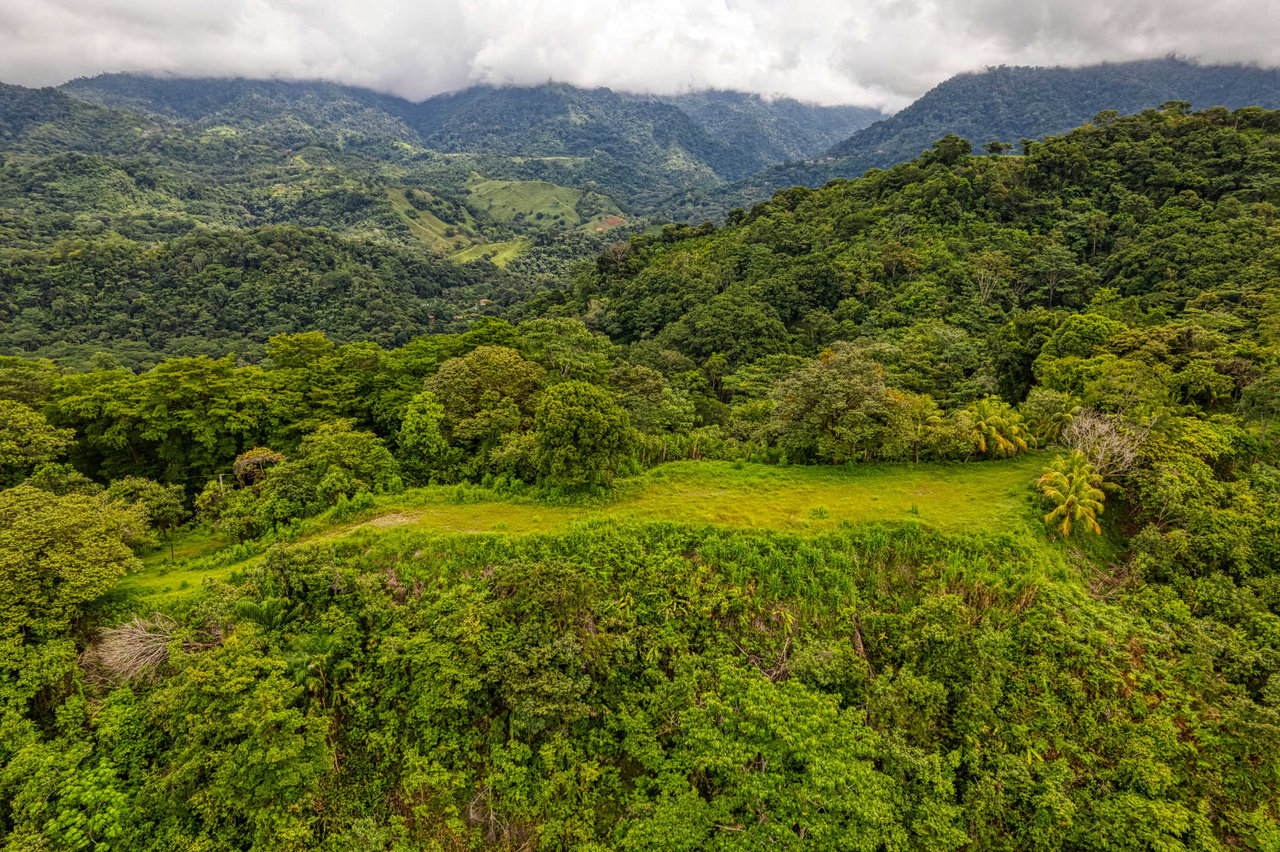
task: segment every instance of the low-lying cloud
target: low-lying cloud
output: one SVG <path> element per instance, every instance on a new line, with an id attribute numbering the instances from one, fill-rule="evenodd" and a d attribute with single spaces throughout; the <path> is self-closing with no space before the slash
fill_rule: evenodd
<path id="1" fill-rule="evenodd" d="M 703 88 L 731 88 L 825 103 L 853 103 L 895 110 L 953 74 L 995 64 L 1046 65 L 1152 58 L 1174 53 L 1206 61 L 1280 65 L 1280 0 L 926 0 L 428 0 L 0 0 L 0 81 L 42 86 L 108 70 L 182 75 L 334 80 L 418 99 L 480 83 L 525 85 L 551 81 L 665 94 Z"/>

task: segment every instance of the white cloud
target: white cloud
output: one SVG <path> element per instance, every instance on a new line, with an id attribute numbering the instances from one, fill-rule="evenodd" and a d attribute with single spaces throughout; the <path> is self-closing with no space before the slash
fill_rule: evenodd
<path id="1" fill-rule="evenodd" d="M 39 86 L 104 71 L 141 71 L 196 75 L 331 79 L 419 99 L 478 83 L 534 84 L 549 80 L 664 93 L 707 87 L 733 88 L 830 103 L 857 103 L 897 109 L 952 74 L 993 64 L 1070 64 L 1157 57 L 1173 52 L 1206 60 L 1280 65 L 1280 0 L 897 0 L 288 0 L 0 0 L 0 80 Z"/>

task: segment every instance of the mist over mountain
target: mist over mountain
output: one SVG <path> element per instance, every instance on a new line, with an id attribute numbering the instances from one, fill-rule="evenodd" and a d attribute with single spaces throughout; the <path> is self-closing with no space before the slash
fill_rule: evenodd
<path id="1" fill-rule="evenodd" d="M 1079 68 L 998 67 L 950 78 L 901 111 L 852 134 L 819 157 L 774 166 L 733 185 L 712 191 L 706 198 L 672 202 L 678 216 L 692 220 L 720 216 L 731 207 L 752 205 L 775 191 L 795 185 L 820 186 L 832 179 L 857 177 L 870 168 L 885 168 L 916 156 L 944 135 L 954 134 L 971 141 L 976 151 L 991 140 L 1011 143 L 1061 133 L 1086 122 L 1105 109 L 1129 115 L 1174 100 L 1188 101 L 1193 108 L 1260 106 L 1271 109 L 1280 106 L 1280 70 L 1241 65 L 1203 65 L 1175 58 L 1107 64 Z"/>

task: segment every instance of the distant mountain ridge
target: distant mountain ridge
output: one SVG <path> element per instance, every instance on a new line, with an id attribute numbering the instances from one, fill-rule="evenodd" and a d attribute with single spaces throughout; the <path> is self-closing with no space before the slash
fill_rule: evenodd
<path id="1" fill-rule="evenodd" d="M 770 99 L 734 91 L 711 90 L 657 98 L 676 106 L 688 114 L 717 140 L 736 147 L 749 146 L 762 160 L 785 161 L 807 156 L 801 152 L 808 150 L 824 151 L 830 146 L 883 117 L 879 110 L 854 106 L 823 107 L 786 98 Z"/>
<path id="2" fill-rule="evenodd" d="M 818 152 L 876 116 L 868 110 L 823 107 L 732 92 L 697 93 L 666 98 L 552 84 L 528 88 L 478 87 L 417 103 L 373 91 L 331 83 L 233 79 L 186 79 L 108 73 L 41 90 L 0 84 L 0 251 L 41 251 L 66 240 L 118 237 L 155 246 L 206 228 L 229 234 L 283 226 L 326 229 L 357 243 L 371 241 L 439 255 L 457 263 L 515 264 L 510 278 L 496 278 L 484 298 L 505 304 L 516 298 L 506 280 L 528 290 L 562 280 L 574 264 L 669 217 L 656 205 L 666 198 L 742 177 L 794 156 Z M 442 316 L 462 316 L 469 287 L 444 288 L 453 294 L 432 309 Z"/>
<path id="3" fill-rule="evenodd" d="M 268 80 L 167 78 L 127 74 L 107 74 L 70 81 L 58 89 L 75 97 L 99 105 L 203 126 L 258 120 L 265 113 L 287 113 L 318 129 L 351 130 L 388 137 L 440 152 L 543 157 L 587 157 L 602 154 L 629 165 L 679 163 L 678 169 L 715 181 L 738 179 L 771 164 L 818 153 L 881 116 L 877 111 L 858 107 L 825 107 L 787 99 L 769 100 L 753 94 L 727 91 L 702 92 L 666 97 L 621 93 L 605 88 L 588 89 L 553 83 L 532 87 L 478 86 L 416 102 L 364 89 L 331 83 Z"/>
<path id="4" fill-rule="evenodd" d="M 1240 65 L 1203 65 L 1174 58 L 1078 67 L 995 67 L 982 72 L 960 74 L 938 85 L 902 111 L 858 131 L 815 158 L 773 166 L 733 184 L 710 190 L 705 198 L 688 200 L 677 217 L 694 220 L 717 217 L 732 207 L 749 206 L 791 185 L 821 186 L 832 179 L 859 177 L 869 168 L 885 168 L 917 156 L 939 138 L 951 133 L 970 140 L 976 150 L 989 141 L 1012 143 L 1062 133 L 1091 120 L 1097 113 L 1111 109 L 1129 115 L 1173 100 L 1188 101 L 1193 108 L 1258 106 L 1280 108 L 1280 70 Z"/>

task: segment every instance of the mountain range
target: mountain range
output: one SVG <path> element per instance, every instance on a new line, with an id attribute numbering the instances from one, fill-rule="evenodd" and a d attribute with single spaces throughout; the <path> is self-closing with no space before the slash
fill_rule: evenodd
<path id="1" fill-rule="evenodd" d="M 793 184 L 814 186 L 912 158 L 947 133 L 963 136 L 977 146 L 991 140 L 1011 143 L 1066 131 L 1109 109 L 1126 115 L 1176 99 L 1201 107 L 1280 106 L 1280 71 L 1243 66 L 1207 66 L 1169 58 L 1080 68 L 997 68 L 952 77 L 894 116 L 861 107 L 828 107 L 731 91 L 711 91 L 659 97 L 553 84 L 529 88 L 480 86 L 418 102 L 340 84 L 270 80 L 165 78 L 113 73 L 78 79 L 52 90 L 0 89 L 0 150 L 21 164 L 72 153 L 147 163 L 152 172 L 207 185 L 199 194 L 250 196 L 235 224 L 302 222 L 289 212 L 263 218 L 264 197 L 302 185 L 302 196 L 314 196 L 317 182 L 370 196 L 381 225 L 339 217 L 338 229 L 375 230 L 403 239 L 421 239 L 445 254 L 512 241 L 529 221 L 605 233 L 618 221 L 719 219 L 734 206 L 750 206 Z M 415 186 L 430 209 L 427 221 L 403 221 L 411 204 L 397 203 L 401 187 L 410 201 Z M 495 181 L 503 183 L 495 203 L 492 183 L 477 198 L 476 184 Z M 564 218 L 564 208 L 577 206 L 586 194 L 588 210 Z M 496 212 L 500 227 L 485 234 L 485 218 Z M 210 213 L 187 210 L 199 220 Z"/>
<path id="2" fill-rule="evenodd" d="M 1280 72 L 1244 66 L 1204 66 L 1172 58 L 1083 68 L 996 68 L 947 80 L 893 117 L 859 107 L 827 107 L 730 91 L 710 91 L 663 97 L 553 84 L 529 88 L 477 87 L 419 102 L 333 83 L 221 79 L 186 79 L 107 74 L 41 90 L 0 84 L 0 297 L 21 289 L 17 270 L 59 264 L 68 241 L 86 241 L 103 258 L 122 240 L 130 257 L 148 258 L 147 250 L 198 234 L 257 234 L 272 228 L 324 229 L 346 245 L 311 251 L 306 279 L 322 290 L 332 269 L 315 259 L 339 257 L 354 281 L 396 264 L 421 268 L 417 290 L 434 294 L 421 326 L 446 329 L 468 320 L 482 299 L 486 312 L 502 312 L 543 290 L 564 288 L 577 264 L 612 244 L 670 221 L 719 220 L 736 207 L 750 207 L 793 185 L 817 186 L 911 158 L 948 133 L 981 145 L 990 140 L 1013 143 L 1067 130 L 1106 110 L 1133 114 L 1175 99 L 1199 107 L 1280 107 Z M 178 242 L 237 266 L 244 245 L 330 246 L 330 238 L 271 232 L 259 239 Z M 441 261 L 490 264 L 459 277 L 441 266 Z M 0 304 L 0 317 L 19 318 L 26 301 Z M 389 246 L 385 264 L 363 247 Z"/>
<path id="3" fill-rule="evenodd" d="M 1079 68 L 1003 66 L 949 78 L 901 111 L 857 131 L 817 157 L 771 166 L 751 176 L 696 197 L 686 193 L 664 205 L 669 214 L 682 219 L 720 218 L 731 207 L 748 207 L 768 197 L 775 191 L 797 185 L 818 187 L 833 179 L 858 177 L 871 168 L 886 168 L 915 157 L 944 135 L 955 134 L 970 141 L 975 149 L 991 140 L 1011 144 L 1066 132 L 1091 120 L 1098 113 L 1112 109 L 1123 116 L 1158 107 L 1168 101 L 1187 101 L 1192 108 L 1261 106 L 1270 109 L 1280 107 L 1280 70 L 1241 65 L 1203 65 L 1172 57 L 1166 59 L 1103 64 Z"/>

